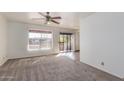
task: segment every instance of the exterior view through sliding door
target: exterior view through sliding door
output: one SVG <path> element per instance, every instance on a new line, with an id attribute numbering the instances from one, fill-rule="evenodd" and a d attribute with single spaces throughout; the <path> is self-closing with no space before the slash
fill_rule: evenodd
<path id="1" fill-rule="evenodd" d="M 60 52 L 69 52 L 73 50 L 73 34 L 71 33 L 60 33 L 59 42 L 59 48 Z"/>

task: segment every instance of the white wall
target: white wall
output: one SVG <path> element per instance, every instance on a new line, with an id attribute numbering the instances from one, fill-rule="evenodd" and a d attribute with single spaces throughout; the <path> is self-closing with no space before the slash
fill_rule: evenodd
<path id="1" fill-rule="evenodd" d="M 75 35 L 76 39 L 75 46 L 76 50 L 80 50 L 80 32 L 78 30 Z"/>
<path id="2" fill-rule="evenodd" d="M 59 38 L 59 33 L 60 31 L 65 32 L 63 31 L 75 33 L 75 30 L 66 29 L 62 29 L 53 27 L 46 27 L 38 25 L 35 25 L 23 23 L 19 22 L 9 21 L 8 26 L 8 44 L 9 42 L 8 46 L 9 44 L 8 49 L 8 55 L 9 59 L 16 58 L 27 57 L 34 56 L 45 55 L 53 53 L 58 53 L 59 49 L 59 47 L 57 46 L 59 46 L 58 42 Z M 40 51 L 35 51 L 31 52 L 27 51 L 28 37 L 28 30 L 30 29 L 34 29 L 49 30 L 53 32 L 53 49 L 46 51 L 48 50 L 42 51 L 44 50 Z"/>
<path id="3" fill-rule="evenodd" d="M 1 65 L 5 62 L 7 61 L 7 55 L 6 57 L 7 53 L 6 55 L 7 51 L 7 47 L 6 49 L 7 45 L 7 31 L 6 33 L 7 29 L 7 25 L 6 20 L 1 14 L 0 17 L 0 65 Z"/>
<path id="4" fill-rule="evenodd" d="M 81 55 L 80 60 L 85 63 L 86 63 L 95 67 L 103 70 L 119 77 L 124 78 L 124 13 L 96 13 L 84 19 L 81 19 L 80 30 L 80 45 Z M 104 62 L 104 66 L 101 65 L 102 60 Z"/>

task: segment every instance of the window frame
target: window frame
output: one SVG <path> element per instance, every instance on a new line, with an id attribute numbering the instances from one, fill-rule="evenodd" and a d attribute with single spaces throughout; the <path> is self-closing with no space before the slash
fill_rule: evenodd
<path id="1" fill-rule="evenodd" d="M 53 32 L 51 31 L 45 30 L 41 30 L 32 29 L 28 30 L 28 40 L 27 47 L 27 51 L 45 51 L 53 49 L 53 40 L 54 36 L 53 38 Z M 29 34 L 30 32 L 39 33 L 45 33 L 43 34 L 47 33 L 51 33 L 52 36 L 51 41 L 51 45 L 50 49 L 45 49 L 41 48 L 34 50 L 36 49 L 29 49 Z M 42 37 L 41 36 L 41 38 L 42 38 Z"/>

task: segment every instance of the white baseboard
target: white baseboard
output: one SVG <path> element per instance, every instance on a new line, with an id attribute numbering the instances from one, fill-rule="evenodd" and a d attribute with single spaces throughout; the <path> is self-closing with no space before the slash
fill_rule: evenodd
<path id="1" fill-rule="evenodd" d="M 107 70 L 108 69 L 100 68 L 99 66 L 88 63 L 89 62 L 79 61 L 81 62 L 95 68 L 102 71 L 114 76 L 120 78 L 120 79 L 124 79 L 123 77 L 119 75 Z"/>

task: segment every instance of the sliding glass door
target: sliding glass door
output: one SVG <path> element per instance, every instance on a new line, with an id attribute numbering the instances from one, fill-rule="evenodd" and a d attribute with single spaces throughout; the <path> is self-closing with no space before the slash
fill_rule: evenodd
<path id="1" fill-rule="evenodd" d="M 61 52 L 65 52 L 72 51 L 72 35 L 74 34 L 70 33 L 60 33 L 59 45 L 59 49 Z"/>

